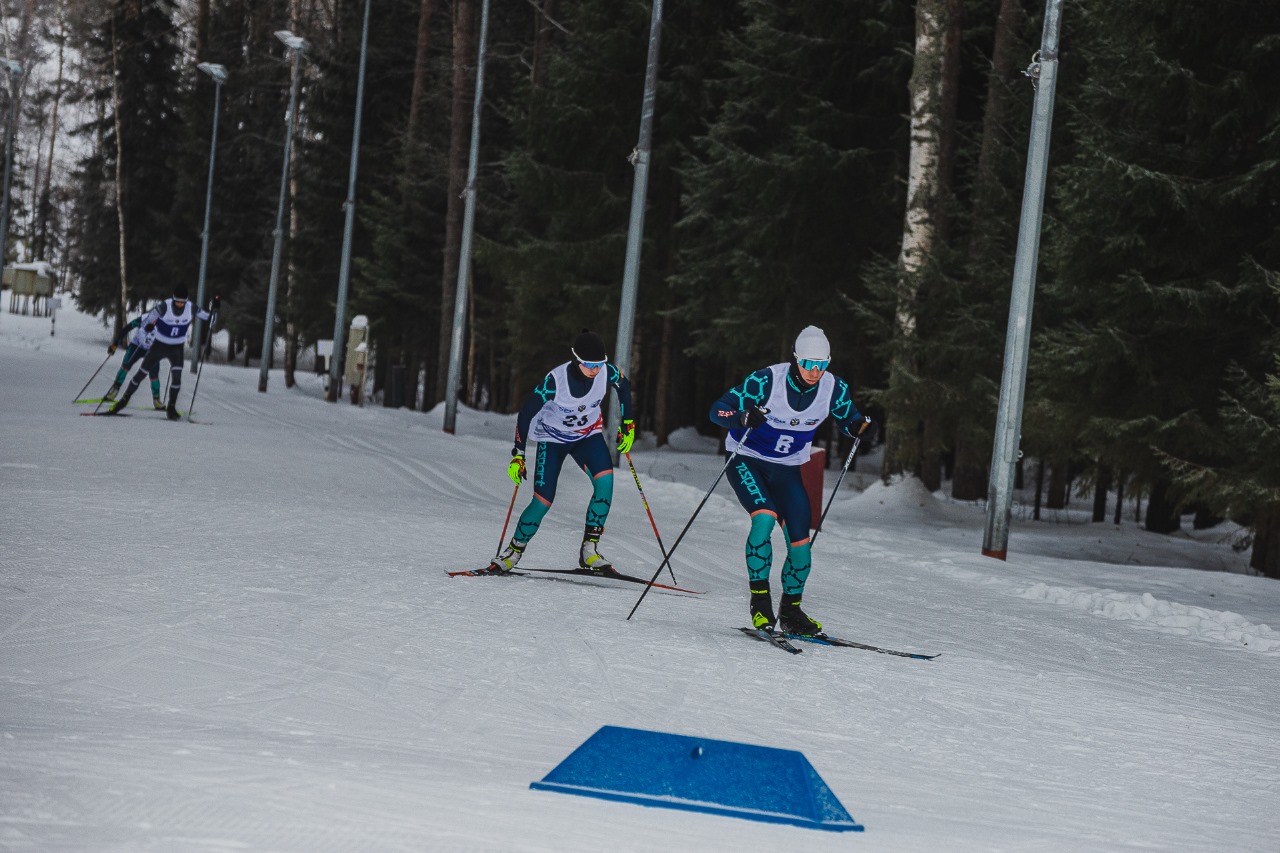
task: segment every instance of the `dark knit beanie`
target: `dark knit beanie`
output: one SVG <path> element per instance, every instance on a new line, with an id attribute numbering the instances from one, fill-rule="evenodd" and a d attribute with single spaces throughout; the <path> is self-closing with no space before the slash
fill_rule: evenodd
<path id="1" fill-rule="evenodd" d="M 174 287 L 172 295 L 174 299 L 180 300 L 184 301 L 188 299 L 188 290 L 186 286 L 182 284 L 178 284 Z"/>
<path id="2" fill-rule="evenodd" d="M 571 351 L 578 361 L 589 362 L 607 361 L 608 356 L 602 339 L 595 333 L 584 328 L 574 341 Z"/>

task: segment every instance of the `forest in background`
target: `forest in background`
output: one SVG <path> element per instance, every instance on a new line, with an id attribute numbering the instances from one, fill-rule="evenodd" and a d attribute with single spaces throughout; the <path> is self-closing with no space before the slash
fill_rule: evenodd
<path id="1" fill-rule="evenodd" d="M 707 405 L 751 369 L 787 358 L 796 332 L 812 322 L 833 339 L 833 370 L 858 388 L 858 404 L 882 426 L 886 474 L 908 473 L 965 501 L 986 498 L 1032 104 L 1044 5 L 1020 0 L 739 0 L 665 4 L 631 373 L 640 428 L 662 441 L 684 425 L 711 433 Z M 1280 4 L 1085 0 L 1065 4 L 1019 471 L 1049 508 L 1091 500 L 1097 522 L 1117 516 L 1128 499 L 1152 532 L 1174 532 L 1191 509 L 1199 527 L 1229 518 L 1243 526 L 1254 570 L 1280 579 Z M 276 331 L 284 340 L 286 382 L 311 364 L 298 356 L 333 334 L 364 6 L 360 0 L 4 0 L 4 54 L 25 68 L 4 89 L 16 115 L 7 261 L 50 260 L 84 307 L 115 325 L 198 275 L 215 87 L 196 63 L 224 64 L 209 245 L 207 292 L 221 294 L 229 360 L 260 359 L 293 60 L 273 32 L 287 28 L 311 43 L 301 63 Z M 613 342 L 617 322 L 652 8 L 639 0 L 491 0 L 461 400 L 477 408 L 512 411 L 584 326 Z M 425 411 L 444 399 L 480 29 L 481 0 L 372 0 L 348 315 L 368 315 L 377 385 L 407 374 L 404 404 Z"/>

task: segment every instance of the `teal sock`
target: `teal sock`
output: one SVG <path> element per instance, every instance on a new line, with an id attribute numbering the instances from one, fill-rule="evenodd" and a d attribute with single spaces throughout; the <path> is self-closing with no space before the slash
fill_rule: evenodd
<path id="1" fill-rule="evenodd" d="M 811 569 L 811 553 L 810 542 L 807 540 L 799 545 L 789 545 L 787 557 L 782 572 L 783 593 L 789 595 L 801 595 Z"/>
<path id="2" fill-rule="evenodd" d="M 527 543 L 537 532 L 543 519 L 549 510 L 549 505 L 544 504 L 536 495 L 520 516 L 514 535 L 516 541 Z"/>
<path id="3" fill-rule="evenodd" d="M 773 556 L 771 534 L 775 524 L 774 516 L 766 512 L 759 512 L 752 516 L 750 532 L 746 544 L 746 561 L 750 582 L 767 581 L 770 575 Z"/>
<path id="4" fill-rule="evenodd" d="M 591 527 L 604 527 L 611 507 L 611 501 L 613 490 L 613 473 L 609 473 L 593 479 L 593 495 L 586 512 L 585 525 Z"/>

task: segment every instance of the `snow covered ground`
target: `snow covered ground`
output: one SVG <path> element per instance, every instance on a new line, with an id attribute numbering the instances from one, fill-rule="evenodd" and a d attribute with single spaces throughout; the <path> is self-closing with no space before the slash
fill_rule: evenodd
<path id="1" fill-rule="evenodd" d="M 1063 512 L 1043 522 L 1015 521 L 1007 563 L 980 557 L 984 510 L 928 494 L 911 482 L 884 487 L 866 463 L 846 480 L 819 542 L 805 603 L 836 634 L 896 648 L 943 653 L 932 663 L 822 646 L 791 656 L 738 634 L 746 616 L 745 517 L 722 482 L 675 556 L 675 576 L 704 597 L 652 592 L 628 622 L 639 586 L 536 578 L 446 578 L 445 570 L 483 565 L 497 547 L 512 488 L 505 475 L 512 417 L 462 410 L 457 436 L 443 434 L 440 415 L 323 403 L 316 376 L 288 390 L 279 371 L 260 395 L 257 370 L 211 363 L 202 373 L 194 423 L 170 423 L 144 399 L 128 419 L 78 417 L 73 397 L 104 357 L 108 334 L 96 320 L 63 309 L 51 337 L 49 319 L 0 314 L 0 850 L 18 851 L 707 851 L 755 849 L 823 851 L 1280 851 L 1280 631 L 1280 583 L 1249 576 L 1225 529 L 1164 537 Z M 577 746 L 604 724 L 801 750 L 866 832 L 832 833 L 529 790 Z M 642 441 L 632 454 L 664 540 L 670 545 L 722 465 L 713 444 L 686 431 L 660 452 Z M 657 544 L 628 471 L 621 471 L 602 551 L 638 575 L 657 568 Z M 524 561 L 537 567 L 572 565 L 588 493 L 586 478 L 566 469 L 558 499 Z M 116 354 L 90 390 L 106 390 Z M 182 409 L 195 381 L 184 375 Z"/>

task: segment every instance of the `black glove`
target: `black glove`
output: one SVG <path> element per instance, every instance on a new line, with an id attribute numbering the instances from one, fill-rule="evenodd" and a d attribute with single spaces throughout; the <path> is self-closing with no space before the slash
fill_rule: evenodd
<path id="1" fill-rule="evenodd" d="M 850 422 L 843 430 L 846 435 L 869 442 L 873 441 L 875 434 L 875 425 L 870 416 L 864 415 L 860 419 Z"/>
<path id="2" fill-rule="evenodd" d="M 211 314 L 212 313 L 217 311 L 220 305 L 220 295 L 215 294 L 212 298 L 210 310 Z"/>
<path id="3" fill-rule="evenodd" d="M 752 406 L 739 414 L 739 424 L 744 428 L 749 429 L 753 429 L 765 423 L 766 419 L 767 410 L 758 406 Z"/>
<path id="4" fill-rule="evenodd" d="M 149 333 L 155 330 L 155 323 L 147 323 L 144 327 L 144 331 Z"/>
<path id="5" fill-rule="evenodd" d="M 117 349 L 117 344 L 113 343 L 108 346 L 108 355 L 113 355 Z"/>

